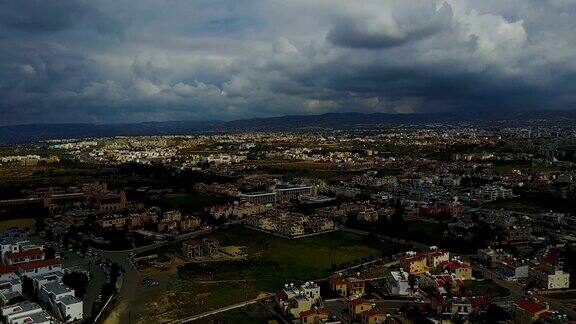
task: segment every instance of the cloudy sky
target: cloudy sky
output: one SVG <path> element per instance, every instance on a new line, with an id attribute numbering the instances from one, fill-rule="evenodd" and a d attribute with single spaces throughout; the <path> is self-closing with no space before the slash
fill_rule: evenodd
<path id="1" fill-rule="evenodd" d="M 328 112 L 445 112 L 576 108 L 576 0 L 280 0 L 93 0 L 85 1 L 19 0 L 0 2 L 0 124 L 75 122 L 99 123 L 180 120 L 234 119 L 292 114 L 318 114 Z"/>

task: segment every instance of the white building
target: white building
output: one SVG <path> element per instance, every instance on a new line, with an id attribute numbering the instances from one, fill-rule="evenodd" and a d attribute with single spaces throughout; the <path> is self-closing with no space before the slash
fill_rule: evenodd
<path id="1" fill-rule="evenodd" d="M 506 199 L 514 197 L 512 189 L 506 188 L 501 186 L 493 185 L 486 185 L 476 190 L 476 196 L 486 201 L 492 201 L 500 199 Z"/>
<path id="2" fill-rule="evenodd" d="M 558 289 L 562 289 L 569 288 L 570 282 L 570 274 L 566 273 L 559 269 L 544 264 L 540 264 L 530 268 L 529 271 L 530 277 L 537 281 L 542 287 L 549 290 Z"/>
<path id="3" fill-rule="evenodd" d="M 252 193 L 244 193 L 240 194 L 240 199 L 243 201 L 249 202 L 255 204 L 271 204 L 276 202 L 276 192 L 256 192 Z"/>
<path id="4" fill-rule="evenodd" d="M 31 277 L 33 282 L 34 291 L 37 295 L 39 293 L 40 287 L 49 283 L 56 282 L 62 282 L 63 276 L 64 278 L 64 274 L 63 272 L 58 270 L 59 271 L 54 271 L 46 273 L 39 274 Z"/>
<path id="5" fill-rule="evenodd" d="M 303 311 L 308 311 L 315 305 L 321 303 L 320 286 L 313 282 L 307 282 L 299 287 L 293 286 L 295 284 L 285 285 L 285 289 L 278 291 L 276 295 L 278 304 L 283 313 L 291 316 L 294 318 L 299 318 L 299 314 Z"/>
<path id="6" fill-rule="evenodd" d="M 40 324 L 48 324 L 52 323 L 52 317 L 37 304 L 26 301 L 13 305 L 1 307 L 2 316 L 5 323 L 10 324 L 27 324 L 31 323 Z"/>
<path id="7" fill-rule="evenodd" d="M 69 288 L 61 282 L 50 282 L 40 286 L 38 293 L 38 298 L 59 318 L 67 322 L 79 320 L 83 319 L 83 302 L 75 296 L 74 290 Z"/>
<path id="8" fill-rule="evenodd" d="M 16 265 L 17 271 L 21 276 L 26 276 L 31 277 L 40 274 L 56 271 L 62 271 L 62 259 L 48 259 L 44 260 L 39 260 L 21 264 Z"/>
<path id="9" fill-rule="evenodd" d="M 18 277 L 15 272 L 16 270 L 16 268 L 12 266 L 6 265 L 2 263 L 0 263 L 0 280 L 7 280 L 13 278 L 18 278 Z"/>
<path id="10" fill-rule="evenodd" d="M 33 249 L 42 248 L 30 242 L 31 241 L 14 238 L 8 238 L 3 240 L 0 244 L 0 250 L 3 263 L 7 263 L 4 256 L 8 253 L 16 253 Z"/>
<path id="11" fill-rule="evenodd" d="M 22 281 L 18 278 L 10 278 L 8 279 L 0 280 L 0 299 L 4 305 L 8 304 L 15 298 L 22 296 Z"/>
<path id="12" fill-rule="evenodd" d="M 393 271 L 390 273 L 390 277 L 388 277 L 387 284 L 388 289 L 391 295 L 410 295 L 411 291 L 408 278 L 409 274 L 403 270 L 398 271 Z M 414 289 L 418 289 L 417 283 Z"/>

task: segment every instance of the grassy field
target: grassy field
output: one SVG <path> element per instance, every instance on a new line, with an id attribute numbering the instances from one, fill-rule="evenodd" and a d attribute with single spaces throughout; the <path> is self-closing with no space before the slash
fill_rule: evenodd
<path id="1" fill-rule="evenodd" d="M 285 162 L 262 166 L 260 169 L 265 172 L 273 174 L 278 174 L 283 175 L 286 180 L 290 180 L 296 178 L 303 177 L 320 179 L 328 181 L 344 181 L 349 180 L 353 177 L 362 173 L 355 171 L 338 170 L 332 169 L 333 164 L 329 163 L 309 162 Z"/>
<path id="2" fill-rule="evenodd" d="M 252 285 L 257 289 L 263 291 L 274 291 L 288 282 L 301 281 L 326 277 L 335 269 L 360 262 L 364 259 L 380 256 L 380 250 L 366 243 L 364 237 L 353 234 L 341 232 L 336 232 L 295 240 L 283 239 L 259 232 L 243 228 L 236 228 L 214 234 L 223 246 L 232 245 L 245 247 L 245 251 L 254 258 L 243 262 L 236 262 L 200 265 L 201 264 L 189 264 L 179 269 L 183 278 L 206 280 L 252 280 Z"/>
<path id="3" fill-rule="evenodd" d="M 200 283 L 188 280 L 172 279 L 167 285 L 165 290 L 161 293 L 150 291 L 139 296 L 140 304 L 136 315 L 138 323 L 163 323 L 167 322 L 171 319 L 180 319 L 185 317 L 247 300 L 258 296 L 258 292 L 252 288 L 242 283 Z"/>
<path id="4" fill-rule="evenodd" d="M 336 232 L 295 240 L 285 239 L 242 227 L 234 227 L 211 234 L 219 239 L 221 246 L 241 246 L 250 257 L 244 261 L 209 262 L 203 264 L 191 263 L 179 267 L 177 273 L 155 274 L 169 279 L 164 293 L 160 294 L 150 291 L 144 293 L 139 297 L 143 306 L 141 317 L 142 322 L 159 322 L 164 319 L 177 319 L 254 298 L 278 290 L 286 283 L 318 279 L 329 276 L 336 267 L 348 265 L 359 262 L 364 258 L 379 257 L 383 251 L 394 253 L 394 246 L 380 248 L 370 245 L 366 237 L 344 232 Z M 217 322 L 232 323 L 254 323 L 274 318 L 267 311 L 255 305 L 247 309 L 243 308 L 221 314 L 210 319 Z M 181 241 L 149 252 L 151 253 L 179 255 L 181 247 Z"/>
<path id="5" fill-rule="evenodd" d="M 61 162 L 47 165 L 25 166 L 15 163 L 0 165 L 0 192 L 5 191 L 9 192 L 15 190 L 12 188 L 27 188 L 31 189 L 39 187 L 50 186 L 69 186 L 84 182 L 91 182 L 97 180 L 115 173 L 116 169 L 104 167 L 98 167 L 93 165 L 71 162 Z"/>

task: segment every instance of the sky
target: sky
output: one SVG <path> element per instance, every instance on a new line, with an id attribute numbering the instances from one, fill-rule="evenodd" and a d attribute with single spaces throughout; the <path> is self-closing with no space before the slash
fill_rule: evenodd
<path id="1" fill-rule="evenodd" d="M 576 0 L 257 0 L 85 0 L 69 1 L 45 0 L 0 0 L 0 125 L 32 123 L 65 123 L 76 122 L 109 123 L 177 120 L 228 120 L 296 114 L 320 114 L 330 112 L 426 113 L 576 108 Z"/>

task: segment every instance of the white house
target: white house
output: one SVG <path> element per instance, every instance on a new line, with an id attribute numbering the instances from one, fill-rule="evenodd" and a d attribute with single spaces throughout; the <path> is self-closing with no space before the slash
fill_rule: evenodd
<path id="1" fill-rule="evenodd" d="M 51 271 L 53 272 L 49 272 L 36 275 L 31 277 L 33 281 L 33 283 L 34 291 L 37 295 L 39 291 L 41 286 L 52 282 L 62 282 L 63 276 L 64 278 L 64 273 L 61 271 Z"/>
<path id="2" fill-rule="evenodd" d="M 39 260 L 26 263 L 18 264 L 16 265 L 17 271 L 21 276 L 26 276 L 31 277 L 40 274 L 56 271 L 62 271 L 62 259 L 46 259 L 44 260 Z"/>
<path id="3" fill-rule="evenodd" d="M 398 271 L 393 271 L 390 273 L 390 277 L 388 277 L 387 284 L 388 289 L 391 295 L 409 295 L 411 292 L 408 279 L 409 274 L 403 270 Z M 418 289 L 417 283 L 415 287 L 415 289 Z"/>
<path id="4" fill-rule="evenodd" d="M 535 279 L 543 288 L 551 290 L 556 289 L 562 289 L 569 288 L 570 282 L 570 274 L 566 273 L 561 270 L 545 264 L 540 264 L 530 268 L 529 273 L 531 278 Z"/>
<path id="5" fill-rule="evenodd" d="M 12 299 L 22 296 L 22 281 L 18 278 L 10 278 L 6 279 L 0 280 L 0 299 L 4 305 L 8 305 Z"/>
<path id="6" fill-rule="evenodd" d="M 0 280 L 7 280 L 11 278 L 15 278 L 19 277 L 15 274 L 16 268 L 12 266 L 6 265 L 2 263 L 0 263 Z"/>
<path id="7" fill-rule="evenodd" d="M 320 288 L 315 282 L 307 282 L 298 288 L 292 284 L 285 286 L 285 289 L 278 291 L 276 294 L 277 301 L 284 314 L 292 316 L 294 318 L 299 318 L 301 312 L 309 310 L 316 304 L 321 303 Z"/>
<path id="8" fill-rule="evenodd" d="M 52 323 L 52 317 L 37 304 L 26 301 L 13 305 L 5 306 L 1 308 L 2 316 L 5 323 L 10 324 L 26 324 L 30 323 L 41 324 L 48 324 Z"/>
<path id="9" fill-rule="evenodd" d="M 67 322 L 79 320 L 83 319 L 83 302 L 75 296 L 74 290 L 71 289 L 62 283 L 60 282 L 50 282 L 40 286 L 38 293 L 38 298 L 51 310 L 53 314 Z"/>

